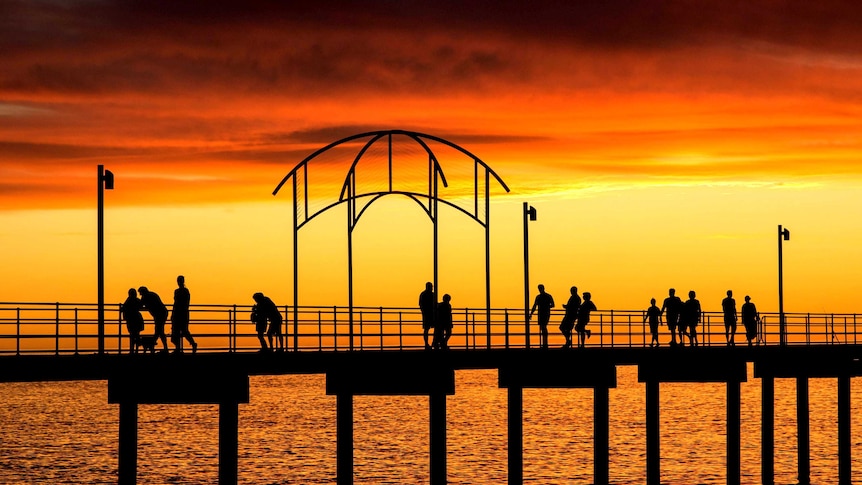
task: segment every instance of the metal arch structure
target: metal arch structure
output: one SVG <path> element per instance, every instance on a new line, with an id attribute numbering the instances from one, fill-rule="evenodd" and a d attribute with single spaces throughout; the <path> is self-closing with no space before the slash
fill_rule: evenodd
<path id="1" fill-rule="evenodd" d="M 490 317 L 490 186 L 492 177 L 507 193 L 511 191 L 501 177 L 482 160 L 467 150 L 447 140 L 431 135 L 407 130 L 384 130 L 361 133 L 338 140 L 315 151 L 300 162 L 281 180 L 272 193 L 276 196 L 286 184 L 292 192 L 293 206 L 293 281 L 294 335 L 298 335 L 298 233 L 301 228 L 323 213 L 342 204 L 347 204 L 348 288 L 349 328 L 349 349 L 354 350 L 353 253 L 353 232 L 361 217 L 372 203 L 386 195 L 403 195 L 420 205 L 433 224 L 433 283 L 435 292 L 439 291 L 438 280 L 438 204 L 442 203 L 463 213 L 485 228 L 486 337 L 488 348 L 491 344 Z M 319 156 L 336 147 L 365 140 L 355 155 L 342 185 L 337 200 L 309 213 L 308 180 L 309 165 Z M 431 148 L 429 142 L 439 143 L 458 151 L 473 161 L 473 208 L 472 212 L 440 197 L 440 183 L 446 188 L 448 184 L 439 160 Z M 393 185 L 393 136 L 403 136 L 417 143 L 428 156 L 427 190 L 423 192 L 396 190 Z M 356 174 L 362 158 L 373 144 L 385 140 L 388 150 L 388 190 L 360 192 L 357 188 Z M 480 195 L 484 206 L 484 214 L 480 212 Z M 299 347 L 294 337 L 294 351 Z"/>

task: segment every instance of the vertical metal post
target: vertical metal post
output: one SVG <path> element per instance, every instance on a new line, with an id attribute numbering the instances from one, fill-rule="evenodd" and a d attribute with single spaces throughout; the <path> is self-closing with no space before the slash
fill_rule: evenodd
<path id="1" fill-rule="evenodd" d="M 60 326 L 60 303 L 56 301 L 55 306 L 55 355 L 59 355 Z"/>
<path id="2" fill-rule="evenodd" d="M 488 168 L 485 169 L 485 209 L 486 213 L 485 228 L 485 260 L 486 312 L 486 348 L 491 349 L 491 286 L 490 273 L 491 269 L 490 254 L 490 211 L 489 188 L 490 181 Z"/>
<path id="3" fill-rule="evenodd" d="M 354 223 L 355 200 L 354 198 L 355 172 L 351 171 L 349 175 L 349 181 L 347 206 L 348 224 L 347 244 L 348 248 L 348 291 L 349 343 L 349 351 L 354 350 L 354 321 L 353 280 L 353 269 L 352 234 Z"/>
<path id="4" fill-rule="evenodd" d="M 762 376 L 761 381 L 762 389 L 761 393 L 762 401 L 762 417 L 761 469 L 762 485 L 774 485 L 774 376 Z"/>
<path id="5" fill-rule="evenodd" d="M 293 297 L 294 319 L 294 351 L 298 351 L 298 345 L 296 335 L 298 335 L 298 259 L 298 215 L 297 186 L 296 175 L 293 176 L 293 198 L 294 204 L 292 220 L 293 222 Z M 303 181 L 307 185 L 307 178 Z"/>
<path id="6" fill-rule="evenodd" d="M 608 485 L 609 481 L 609 387 L 594 387 L 594 485 Z"/>
<path id="7" fill-rule="evenodd" d="M 523 480 L 523 388 L 518 385 L 511 385 L 508 389 L 508 481 L 509 485 L 521 485 Z"/>
<path id="8" fill-rule="evenodd" d="M 786 326 L 783 303 L 783 241 L 785 238 L 789 239 L 789 231 L 783 230 L 782 225 L 778 225 L 778 276 L 779 310 L 779 323 L 780 345 L 787 345 L 787 333 Z"/>
<path id="9" fill-rule="evenodd" d="M 528 226 L 529 206 L 527 202 L 523 202 L 523 236 L 524 242 L 523 246 L 524 250 L 524 295 L 525 301 L 524 305 L 525 319 L 525 341 L 526 348 L 530 348 L 530 297 L 529 274 L 529 230 Z"/>
<path id="10" fill-rule="evenodd" d="M 851 451 L 852 447 L 851 434 L 851 383 L 849 375 L 838 376 L 837 390 L 838 410 L 838 481 L 839 485 L 851 485 L 852 465 L 852 456 Z"/>
<path id="11" fill-rule="evenodd" d="M 659 392 L 659 381 L 654 379 L 649 379 L 646 383 L 646 451 L 647 467 L 646 465 L 647 485 L 660 485 L 660 415 Z"/>
<path id="12" fill-rule="evenodd" d="M 98 189 L 97 190 L 97 274 L 97 321 L 98 343 L 98 353 L 103 355 L 105 345 L 104 341 L 105 335 L 104 306 L 104 165 L 98 165 L 97 180 Z"/>
<path id="13" fill-rule="evenodd" d="M 807 376 L 797 377 L 797 412 L 798 480 L 798 485 L 810 485 L 810 440 L 809 385 Z"/>

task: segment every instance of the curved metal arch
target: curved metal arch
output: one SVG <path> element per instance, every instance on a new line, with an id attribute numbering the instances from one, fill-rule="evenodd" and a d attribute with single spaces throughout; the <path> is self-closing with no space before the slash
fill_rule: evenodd
<path id="1" fill-rule="evenodd" d="M 324 147 L 317 150 L 298 163 L 279 183 L 271 194 L 276 195 L 284 184 L 296 173 L 298 169 L 322 153 L 336 146 L 358 139 L 371 136 L 376 136 L 375 141 L 386 135 L 404 135 L 413 139 L 422 145 L 425 150 L 432 153 L 427 145 L 420 139 L 425 138 L 445 145 L 457 150 L 471 158 L 485 168 L 497 181 L 502 186 L 506 192 L 511 192 L 508 186 L 494 170 L 478 157 L 469 151 L 458 145 L 436 136 L 418 132 L 405 130 L 379 130 L 349 136 L 329 144 Z M 356 160 L 350 169 L 355 168 Z"/>
<path id="2" fill-rule="evenodd" d="M 415 192 L 397 191 L 387 192 L 371 192 L 356 196 L 356 198 L 374 197 L 373 201 L 388 195 L 402 195 L 416 202 L 423 210 L 427 215 L 430 212 L 423 203 L 418 200 L 422 198 L 431 199 L 428 195 Z M 349 200 L 343 199 L 328 205 L 298 225 L 298 229 L 308 223 L 313 219 L 330 209 L 349 202 Z M 439 202 L 459 211 L 472 218 L 471 214 L 463 208 L 451 202 L 439 198 Z M 363 207 L 356 217 L 357 222 L 362 215 L 370 206 L 371 201 Z M 478 221 L 484 227 L 485 223 Z"/>

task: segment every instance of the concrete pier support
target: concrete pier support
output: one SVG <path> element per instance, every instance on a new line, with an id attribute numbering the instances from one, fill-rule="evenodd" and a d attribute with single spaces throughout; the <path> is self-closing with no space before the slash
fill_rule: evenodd
<path id="1" fill-rule="evenodd" d="M 594 387 L 594 485 L 608 485 L 609 481 L 609 387 Z"/>
<path id="2" fill-rule="evenodd" d="M 445 485 L 447 482 L 447 441 L 446 404 L 446 394 L 442 392 L 432 393 L 429 397 L 430 433 L 430 481 L 431 485 Z"/>
<path id="3" fill-rule="evenodd" d="M 660 415 L 659 392 L 659 380 L 649 380 L 646 383 L 646 465 L 647 485 L 660 485 Z"/>
<path id="4" fill-rule="evenodd" d="M 838 481 L 839 485 L 851 485 L 852 460 L 851 457 L 851 384 L 849 376 L 840 376 L 837 383 L 838 427 Z"/>
<path id="5" fill-rule="evenodd" d="M 798 485 L 810 485 L 810 432 L 809 391 L 809 386 L 808 377 L 797 377 L 797 434 L 798 456 Z"/>
<path id="6" fill-rule="evenodd" d="M 120 404 L 119 415 L 119 450 L 118 483 L 121 485 L 134 485 L 136 481 L 137 457 L 137 414 L 138 408 L 137 403 L 125 402 Z"/>
<path id="7" fill-rule="evenodd" d="M 353 439 L 354 433 L 353 424 L 353 397 L 351 394 L 341 393 L 337 395 L 336 411 L 337 431 L 336 445 L 337 459 L 336 469 L 338 485 L 352 485 L 353 481 Z"/>
<path id="8" fill-rule="evenodd" d="M 775 414 L 774 409 L 774 377 L 770 376 L 762 376 L 761 381 L 762 388 L 761 395 L 762 402 L 761 405 L 762 418 L 761 427 L 761 479 L 763 485 L 774 485 L 774 418 Z"/>
<path id="9" fill-rule="evenodd" d="M 508 483 L 511 485 L 520 485 L 523 481 L 523 388 L 516 386 L 508 388 Z"/>
<path id="10" fill-rule="evenodd" d="M 219 485 L 236 485 L 238 477 L 238 405 L 249 401 L 249 377 L 243 374 L 215 373 L 210 368 L 193 366 L 180 372 L 175 369 L 168 373 L 171 364 L 187 362 L 179 359 L 165 359 L 156 361 L 145 361 L 151 366 L 163 365 L 167 367 L 154 369 L 144 366 L 111 376 L 108 380 L 108 403 L 119 404 L 120 410 L 119 477 L 118 482 L 123 485 L 135 483 L 137 459 L 137 412 L 139 404 L 219 404 Z"/>
<path id="11" fill-rule="evenodd" d="M 235 485 L 238 480 L 238 402 L 224 402 L 219 404 L 219 450 L 218 454 L 219 460 L 219 485 Z"/>
<path id="12" fill-rule="evenodd" d="M 727 485 L 739 485 L 741 477 L 741 403 L 740 382 L 736 381 L 727 382 L 727 401 L 726 405 L 727 415 L 727 460 Z"/>
<path id="13" fill-rule="evenodd" d="M 430 428 L 429 445 L 430 481 L 432 485 L 447 483 L 446 414 L 446 395 L 454 395 L 454 370 L 446 364 L 446 353 L 428 354 L 434 365 L 392 367 L 374 363 L 360 366 L 348 361 L 326 373 L 326 393 L 337 397 L 337 485 L 353 485 L 353 396 L 361 395 L 372 396 L 409 395 L 429 397 L 429 424 Z"/>
<path id="14" fill-rule="evenodd" d="M 508 462 L 508 484 L 519 484 L 523 483 L 523 388 L 590 388 L 594 390 L 594 484 L 599 485 L 607 485 L 609 473 L 609 389 L 616 387 L 616 368 L 613 364 L 597 362 L 588 358 L 585 353 L 560 352 L 543 354 L 543 359 L 530 363 L 520 362 L 513 366 L 501 366 L 499 373 L 499 387 L 508 389 L 508 437 L 509 441 Z M 570 369 L 587 368 L 591 368 L 590 372 L 570 372 Z"/>

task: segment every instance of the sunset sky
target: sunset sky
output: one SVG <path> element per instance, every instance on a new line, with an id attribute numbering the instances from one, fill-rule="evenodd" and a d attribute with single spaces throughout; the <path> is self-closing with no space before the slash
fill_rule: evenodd
<path id="1" fill-rule="evenodd" d="M 762 311 L 777 311 L 777 225 L 784 224 L 793 234 L 784 246 L 785 310 L 807 312 L 862 312 L 862 219 L 862 7 L 851 1 L 482 2 L 444 1 L 315 2 L 37 1 L 0 0 L 0 239 L 2 246 L 0 301 L 96 302 L 96 172 L 101 163 L 116 175 L 116 189 L 106 193 L 106 300 L 122 302 L 128 288 L 146 285 L 169 299 L 177 274 L 184 274 L 194 303 L 251 303 L 251 294 L 261 290 L 280 304 L 292 304 L 291 194 L 271 195 L 280 180 L 310 153 L 341 138 L 371 130 L 406 129 L 441 137 L 472 152 L 496 171 L 512 191 L 492 188 L 492 305 L 515 308 L 523 304 L 522 202 L 538 208 L 538 220 L 530 223 L 531 283 L 543 283 L 561 304 L 572 284 L 591 292 L 599 309 L 642 309 L 674 287 L 682 294 L 696 290 L 705 310 L 718 310 L 726 289 L 733 289 L 739 303 L 749 293 Z M 431 274 L 431 223 L 417 206 L 395 196 L 375 202 L 354 233 L 357 304 L 412 307 Z M 339 206 L 300 232 L 300 305 L 347 303 L 345 213 Z M 455 307 L 484 305 L 483 231 L 453 211 L 440 213 L 440 291 L 452 294 Z"/>

